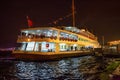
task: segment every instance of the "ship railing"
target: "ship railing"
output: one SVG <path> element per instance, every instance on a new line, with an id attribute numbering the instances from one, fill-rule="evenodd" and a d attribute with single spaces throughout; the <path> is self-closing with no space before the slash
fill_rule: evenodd
<path id="1" fill-rule="evenodd" d="M 80 34 L 87 37 L 89 36 L 93 38 L 94 38 L 94 35 L 93 34 L 80 32 L 72 31 L 66 30 L 73 33 Z"/>
<path id="2" fill-rule="evenodd" d="M 70 41 L 77 42 L 79 40 L 75 39 L 68 38 L 62 37 L 60 37 L 59 40 L 62 41 Z"/>
<path id="3" fill-rule="evenodd" d="M 36 36 L 32 37 L 28 36 L 18 36 L 18 40 L 20 40 L 31 39 L 35 40 L 36 39 L 43 39 L 47 38 L 56 40 L 57 38 L 57 36 Z"/>
<path id="4" fill-rule="evenodd" d="M 88 32 L 86 33 L 73 31 L 71 30 L 67 30 L 67 31 L 78 34 L 85 36 L 93 40 L 96 40 L 97 39 L 92 33 Z"/>
<path id="5" fill-rule="evenodd" d="M 96 40 L 96 37 L 88 35 L 83 33 L 78 33 L 89 38 L 93 40 Z"/>
<path id="6" fill-rule="evenodd" d="M 26 40 L 31 39 L 31 40 L 44 39 L 48 39 L 57 40 L 57 36 L 43 36 L 35 37 L 23 36 L 18 36 L 18 40 Z M 79 40 L 75 39 L 63 37 L 60 37 L 59 40 L 62 41 L 66 41 L 77 42 Z"/>

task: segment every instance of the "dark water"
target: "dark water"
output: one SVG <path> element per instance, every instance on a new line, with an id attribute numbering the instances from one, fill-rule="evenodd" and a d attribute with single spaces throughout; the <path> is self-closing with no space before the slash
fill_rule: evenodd
<path id="1" fill-rule="evenodd" d="M 67 58 L 60 60 L 55 61 L 39 62 L 30 62 L 20 61 L 4 60 L 0 60 L 0 80 L 100 80 L 99 77 L 98 77 L 104 67 L 104 61 L 101 61 L 104 59 L 99 59 L 92 56 L 81 56 L 83 57 L 71 58 Z"/>

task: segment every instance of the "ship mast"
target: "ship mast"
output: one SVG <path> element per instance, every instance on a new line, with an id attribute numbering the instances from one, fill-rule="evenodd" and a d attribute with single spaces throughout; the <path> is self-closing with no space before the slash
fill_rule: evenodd
<path id="1" fill-rule="evenodd" d="M 75 26 L 75 11 L 74 0 L 72 0 L 72 24 L 74 28 Z"/>

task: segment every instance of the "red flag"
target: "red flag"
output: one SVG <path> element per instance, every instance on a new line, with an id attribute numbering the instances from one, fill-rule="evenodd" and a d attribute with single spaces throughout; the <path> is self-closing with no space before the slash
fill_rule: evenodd
<path id="1" fill-rule="evenodd" d="M 33 25 L 33 23 L 31 19 L 27 16 L 28 27 L 34 26 Z"/>

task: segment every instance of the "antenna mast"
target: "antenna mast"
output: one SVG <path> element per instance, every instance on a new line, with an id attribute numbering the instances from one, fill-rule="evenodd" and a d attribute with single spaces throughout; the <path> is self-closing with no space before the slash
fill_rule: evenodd
<path id="1" fill-rule="evenodd" d="M 72 15 L 73 21 L 72 24 L 73 22 L 73 27 L 75 27 L 75 11 L 74 0 L 72 0 Z"/>

